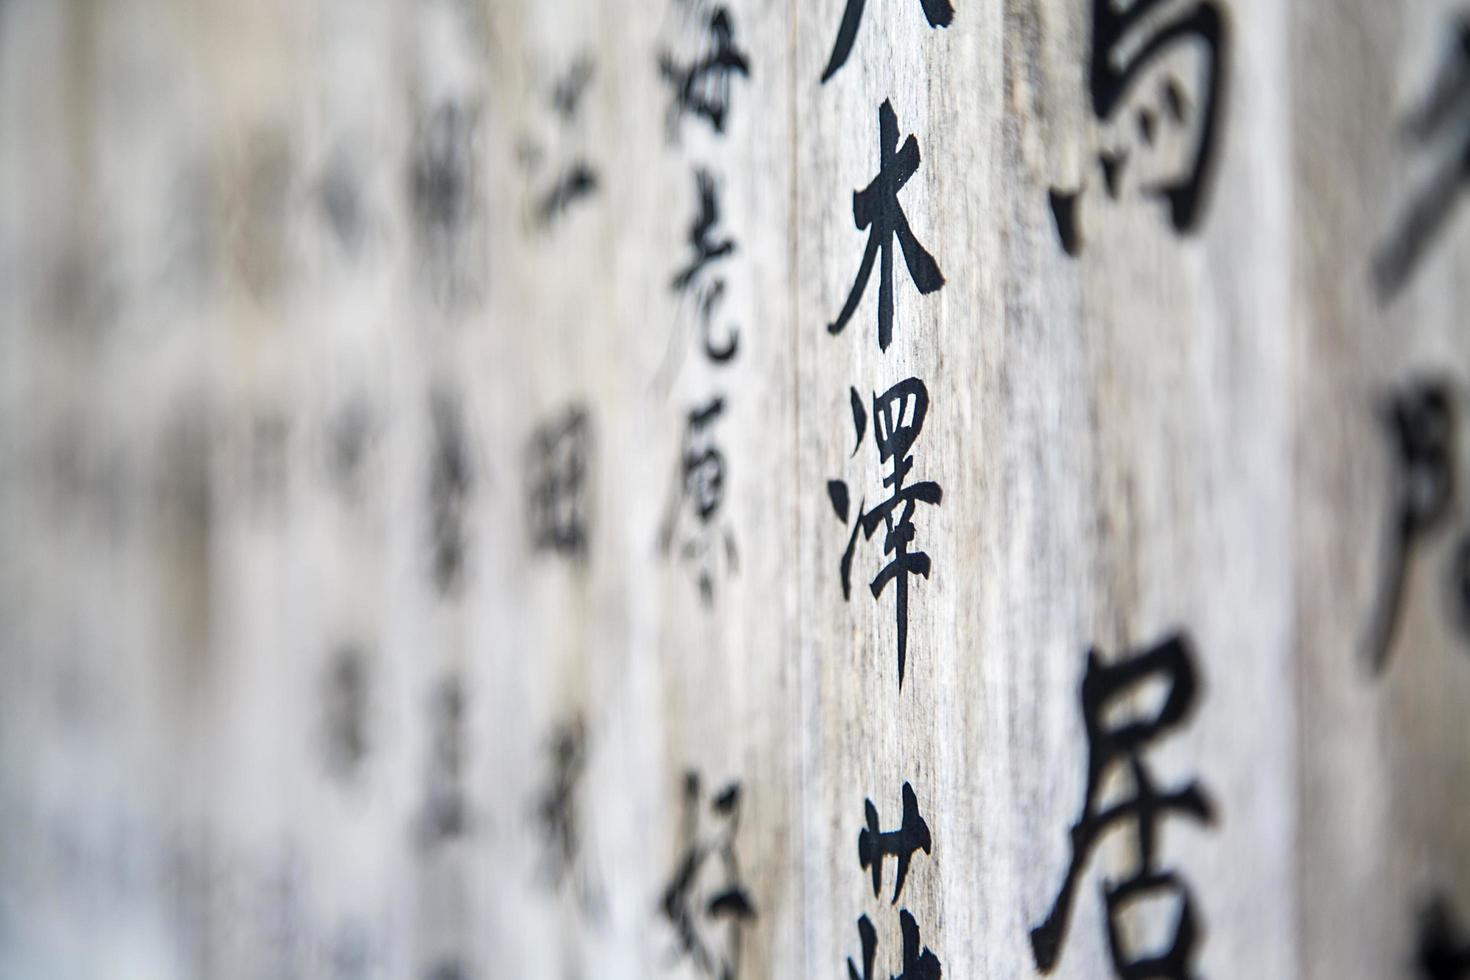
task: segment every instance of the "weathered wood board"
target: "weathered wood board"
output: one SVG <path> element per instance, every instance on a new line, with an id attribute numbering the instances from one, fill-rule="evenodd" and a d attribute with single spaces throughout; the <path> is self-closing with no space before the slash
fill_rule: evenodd
<path id="1" fill-rule="evenodd" d="M 1470 379 L 1462 298 L 1470 281 L 1470 33 L 1452 1 L 1018 0 L 660 0 L 8 1 L 0 14 L 0 977 L 906 977 L 1446 977 L 1470 961 L 1470 521 L 1463 448 Z"/>

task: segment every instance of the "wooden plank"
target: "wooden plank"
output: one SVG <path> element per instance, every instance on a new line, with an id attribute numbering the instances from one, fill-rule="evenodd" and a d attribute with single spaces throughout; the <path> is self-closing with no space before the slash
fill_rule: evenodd
<path id="1" fill-rule="evenodd" d="M 1439 900 L 1452 932 L 1470 919 L 1462 779 L 1467 763 L 1459 429 L 1417 428 L 1421 531 L 1409 536 L 1402 597 L 1392 602 L 1396 523 L 1409 477 L 1382 407 L 1394 395 L 1434 423 L 1429 379 L 1445 375 L 1455 425 L 1464 410 L 1466 225 L 1454 163 L 1465 139 L 1454 5 L 1184 0 L 1115 10 L 1083 0 L 545 2 L 14 3 L 0 7 L 0 658 L 0 974 L 91 976 L 760 976 L 897 975 L 1100 977 L 1176 940 L 1172 975 L 1374 977 L 1411 975 Z M 1101 815 L 1147 783 L 1169 796 L 1143 817 Z M 1109 50 L 1108 18 L 1154 11 Z M 1110 906 L 1108 890 L 1132 881 L 1154 900 Z M 1374 645 L 1374 616 L 1397 609 L 1390 642 Z M 1439 83 L 1455 111 L 1415 113 Z"/>
<path id="2" fill-rule="evenodd" d="M 1389 407 L 1419 395 L 1428 384 L 1446 379 L 1460 416 L 1466 354 L 1460 305 L 1468 262 L 1466 222 L 1452 202 L 1445 202 L 1446 226 L 1399 288 L 1385 293 L 1374 273 L 1381 257 L 1399 248 L 1401 228 L 1463 136 L 1441 131 L 1423 142 L 1410 134 L 1408 122 L 1456 55 L 1457 14 L 1452 4 L 1421 3 L 1381 9 L 1368 4 L 1319 21 L 1303 10 L 1293 19 L 1294 115 L 1299 127 L 1293 157 L 1295 247 L 1293 319 L 1301 329 L 1292 381 L 1297 427 L 1297 676 L 1303 751 L 1299 831 L 1301 976 L 1348 977 L 1403 975 L 1419 959 L 1430 907 L 1438 898 L 1462 924 L 1469 901 L 1463 820 L 1466 748 L 1462 706 L 1470 690 L 1455 592 L 1455 551 L 1465 532 L 1462 500 L 1449 496 L 1441 524 L 1416 537 L 1406 555 L 1401 599 L 1391 599 L 1404 474 Z M 1386 641 L 1379 639 L 1378 616 L 1396 605 L 1398 622 Z"/>

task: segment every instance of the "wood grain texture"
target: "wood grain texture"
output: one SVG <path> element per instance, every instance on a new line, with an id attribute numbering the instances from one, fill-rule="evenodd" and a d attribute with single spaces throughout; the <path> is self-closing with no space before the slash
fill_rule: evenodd
<path id="1" fill-rule="evenodd" d="M 1470 928 L 1466 642 L 1453 596 L 1465 501 L 1411 551 L 1398 631 L 1384 671 L 1373 674 L 1362 651 L 1382 591 L 1397 474 L 1381 405 L 1418 378 L 1447 375 L 1464 409 L 1470 215 L 1450 193 L 1443 229 L 1393 295 L 1374 292 L 1373 265 L 1426 185 L 1468 136 L 1463 123 L 1423 146 L 1404 127 L 1454 50 L 1456 4 L 1227 0 L 1219 151 L 1196 227 L 1180 235 L 1148 185 L 1188 158 L 1189 137 L 1166 125 L 1168 78 L 1182 79 L 1185 120 L 1202 112 L 1199 46 L 1172 48 L 1113 120 L 1100 122 L 1088 88 L 1093 6 L 1083 0 L 964 0 L 944 27 L 916 0 L 865 3 L 845 62 L 825 81 L 846 0 L 221 2 L 9 3 L 0 6 L 0 975 L 84 977 L 702 977 L 738 949 L 738 977 L 839 976 L 861 959 L 860 916 L 876 930 L 875 976 L 900 973 L 904 913 L 951 978 L 1040 976 L 1028 936 L 1058 897 L 1089 779 L 1081 686 L 1090 651 L 1114 665 L 1182 632 L 1201 682 L 1191 712 L 1142 756 L 1160 788 L 1199 780 L 1215 819 L 1164 819 L 1154 863 L 1185 881 L 1201 926 L 1200 977 L 1415 977 L 1423 912 L 1437 896 Z M 929 394 L 906 483 L 935 482 L 943 499 L 914 506 L 912 550 L 929 555 L 929 576 L 908 578 L 907 657 L 899 685 L 896 583 L 873 595 L 887 528 L 856 538 L 848 599 L 840 574 L 854 516 L 890 495 L 874 402 L 909 378 Z M 879 345 L 880 260 L 844 329 L 832 332 L 869 245 L 853 199 L 879 173 L 883 105 L 920 157 L 896 202 L 944 281 L 926 295 L 894 245 L 892 343 Z M 1054 978 L 1111 976 L 1104 888 L 1140 863 L 1135 835 L 1115 828 L 1082 865 Z M 538 541 L 539 438 L 580 417 L 585 421 L 584 547 Z M 731 77 L 722 126 L 675 108 L 671 71 L 712 49 L 719 11 L 749 69 Z M 740 338 L 728 361 L 706 353 L 698 298 L 674 285 L 693 255 L 703 173 L 719 204 L 716 333 Z M 870 800 L 882 831 L 899 828 L 907 783 L 930 834 L 894 900 L 896 862 L 884 861 L 877 895 L 858 845 Z M 665 904 L 692 854 L 691 910 L 712 964 L 697 963 Z M 1165 901 L 1129 918 L 1127 942 L 1166 939 L 1178 907 Z M 1078 255 L 1067 255 L 1050 201 L 1077 192 Z M 737 931 L 708 902 L 737 884 L 752 913 Z M 711 490 L 708 447 L 721 458 L 719 501 L 703 524 L 688 494 Z M 718 400 L 718 416 L 691 452 L 690 414 Z M 1098 151 L 1129 150 L 1110 194 Z M 1157 711 L 1156 688 L 1126 706 Z"/>

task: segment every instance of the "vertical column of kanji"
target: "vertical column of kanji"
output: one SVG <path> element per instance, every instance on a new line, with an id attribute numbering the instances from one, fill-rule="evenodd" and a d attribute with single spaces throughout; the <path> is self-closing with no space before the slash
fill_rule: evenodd
<path id="1" fill-rule="evenodd" d="M 292 560 L 302 566 L 306 601 L 299 614 L 289 690 L 301 713 L 295 757 L 302 784 L 292 800 L 291 823 L 300 848 L 302 890 L 296 915 L 307 946 L 304 970 L 313 975 L 376 976 L 412 973 L 403 897 L 416 841 L 411 830 L 425 760 L 409 751 L 408 731 L 426 727 L 420 664 L 438 664 L 413 637 L 427 626 L 424 596 L 430 558 L 428 448 L 413 367 L 428 349 L 434 323 L 414 314 L 410 297 L 410 137 L 403 12 L 389 0 L 319 0 L 301 11 L 303 57 L 291 90 L 303 116 L 295 206 L 302 218 L 297 356 L 308 378 L 299 406 L 302 476 Z"/>
<path id="2" fill-rule="evenodd" d="M 649 974 L 680 978 L 761 977 L 801 972 L 800 833 L 795 821 L 797 617 L 796 566 L 796 403 L 790 236 L 793 190 L 790 5 L 766 0 L 660 0 L 627 21 L 626 102 L 644 107 L 629 126 L 629 162 L 639 161 L 630 186 L 631 243 L 619 264 L 619 323 L 626 360 L 627 443 L 642 490 L 626 547 L 646 591 L 632 594 L 633 658 L 657 669 L 657 687 L 642 673 L 630 698 L 647 722 L 652 865 L 638 911 Z"/>
<path id="3" fill-rule="evenodd" d="M 36 212 L 56 209 L 56 199 L 41 192 L 39 175 L 57 173 L 61 160 L 35 160 L 38 147 L 50 157 L 59 144 L 41 138 L 60 128 L 54 105 L 62 99 L 62 86 L 45 87 L 42 82 L 60 77 L 57 39 L 28 26 L 26 46 L 19 45 L 17 25 L 34 16 L 30 6 L 11 5 L 0 11 L 0 176 L 0 366 L 0 532 L 8 544 L 0 557 L 0 660 L 10 681 L 0 688 L 0 790 L 3 794 L 4 828 L 0 836 L 0 914 L 11 938 L 0 957 L 0 963 L 15 972 L 40 959 L 36 932 L 45 912 L 23 913 L 41 904 L 48 865 L 28 859 L 40 851 L 39 807 L 25 807 L 16 801 L 41 798 L 35 777 L 55 770 L 39 763 L 36 746 L 47 744 L 49 718 L 40 709 L 43 695 L 37 602 L 40 583 L 26 556 L 40 550 L 40 505 L 45 499 L 26 475 L 28 458 L 37 451 L 38 391 L 26 383 L 38 373 L 41 298 L 34 256 L 57 252 L 57 241 L 45 231 L 22 232 L 32 224 L 49 231 Z M 37 106 L 50 104 L 51 112 L 35 112 Z"/>
<path id="4" fill-rule="evenodd" d="M 61 66 L 85 62 L 90 55 L 87 33 L 67 11 L 30 5 L 5 11 L 9 38 L 26 31 L 28 48 L 9 42 L 5 114 L 7 229 L 29 225 L 34 232 L 10 245 L 16 316 L 4 325 L 7 343 L 6 487 L 12 518 L 6 526 L 7 599 L 4 702 L 6 826 L 4 908 L 8 934 L 7 966 L 20 970 L 85 968 L 85 954 L 68 954 L 63 939 L 79 920 L 81 907 L 96 886 L 87 868 L 60 873 L 54 857 L 91 821 L 73 820 L 63 833 L 56 816 L 84 808 L 94 815 L 108 795 L 97 779 L 107 765 L 95 707 L 83 715 L 84 697 L 107 689 L 116 679 L 100 634 L 98 588 L 78 574 L 95 563 L 106 502 L 82 478 L 80 460 L 96 463 L 103 454 L 97 440 L 82 448 L 94 409 L 87 389 L 104 356 L 98 312 L 75 300 L 83 294 L 77 283 L 96 283 L 98 262 L 86 258 L 84 229 L 72 201 L 91 200 L 95 193 L 88 176 L 96 91 Z M 63 290 L 50 284 L 64 276 L 71 281 Z"/>
<path id="5" fill-rule="evenodd" d="M 96 8 L 32 3 L 7 6 L 0 27 L 5 68 L 0 177 L 4 314 L 0 465 L 4 542 L 3 674 L 3 879 L 1 972 L 91 975 L 122 967 L 162 977 L 183 976 L 197 967 L 186 942 L 186 900 L 180 900 L 194 797 L 180 765 L 196 720 L 205 627 L 208 491 L 200 338 L 194 319 L 208 292 L 201 116 L 185 12 L 165 3 L 135 2 Z"/>
<path id="6" fill-rule="evenodd" d="M 471 0 L 435 0 L 405 9 L 400 28 L 406 85 L 399 105 L 406 147 L 395 182 L 404 201 L 405 281 L 397 328 L 403 339 L 395 372 L 403 396 L 395 419 L 405 438 L 393 461 L 403 478 L 393 489 L 403 543 L 389 643 L 408 695 L 404 719 L 409 769 L 408 804 L 400 830 L 411 851 L 404 914 L 411 938 L 402 969 L 413 975 L 444 978 L 486 975 L 481 950 L 486 903 L 479 872 L 493 821 L 494 786 L 482 777 L 493 749 L 490 658 L 497 637 L 481 606 L 492 590 L 504 535 L 493 526 L 493 498 L 504 480 L 489 420 L 490 385 L 473 360 L 491 328 L 488 301 L 495 283 L 491 275 L 489 221 L 496 201 L 487 180 L 487 147 L 495 135 L 488 130 L 490 26 L 485 5 Z"/>
<path id="7" fill-rule="evenodd" d="M 619 16 L 605 4 L 560 2 L 489 5 L 495 99 L 490 156 L 495 196 L 492 311 L 493 343 L 482 352 L 485 369 L 495 374 L 496 491 L 501 541 L 492 595 L 498 626 L 490 657 L 495 716 L 492 767 L 494 837 L 482 875 L 491 891 L 486 927 L 490 972 L 549 978 L 645 975 L 627 956 L 630 880 L 637 880 L 640 836 L 625 815 L 639 795 L 638 763 L 618 737 L 616 706 L 627 647 L 624 505 L 615 476 L 625 468 L 616 455 L 622 369 L 611 280 L 622 239 L 615 227 L 623 209 L 611 164 L 624 142 L 619 86 L 624 69 L 613 29 Z"/>
<path id="8" fill-rule="evenodd" d="M 1465 976 L 1470 960 L 1470 831 L 1464 819 L 1470 786 L 1470 745 L 1463 708 L 1470 697 L 1470 639 L 1466 584 L 1470 577 L 1470 499 L 1465 494 L 1470 365 L 1464 311 L 1470 274 L 1470 25 L 1460 4 L 1428 2 L 1396 5 L 1310 3 L 1296 9 L 1291 23 L 1295 250 L 1297 537 L 1297 599 L 1302 761 L 1299 854 L 1302 935 L 1300 975 L 1312 977 Z"/>
<path id="9" fill-rule="evenodd" d="M 203 6 L 199 45 L 208 52 L 209 128 L 218 203 L 219 296 L 200 326 L 210 337 L 212 476 L 209 687 L 205 700 L 210 808 L 206 974 L 223 977 L 288 974 L 308 968 L 308 932 L 303 921 L 309 890 L 298 829 L 301 795 L 314 773 L 307 750 L 311 733 L 306 672 L 315 618 L 317 554 L 309 526 L 310 437 L 307 408 L 315 368 L 309 343 L 310 277 L 305 263 L 309 211 L 299 206 L 307 194 L 301 92 L 307 7 L 298 3 L 216 4 Z"/>
<path id="10" fill-rule="evenodd" d="M 47 678 L 42 654 L 44 633 L 55 630 L 40 614 L 44 581 L 34 562 L 53 553 L 42 530 L 58 519 L 46 515 L 42 481 L 28 475 L 45 443 L 40 431 L 47 421 L 46 387 L 40 383 L 47 309 L 40 268 L 54 268 L 64 242 L 53 216 L 62 208 L 61 188 L 47 182 L 67 170 L 59 107 L 64 101 L 62 24 L 57 7 L 12 4 L 0 11 L 0 220 L 0 392 L 0 531 L 8 545 L 0 553 L 0 658 L 9 681 L 0 688 L 0 787 L 5 815 L 0 840 L 0 914 L 9 936 L 0 963 L 14 972 L 46 961 L 40 930 L 54 914 L 55 900 L 43 892 L 55 888 L 53 865 L 36 857 L 43 852 L 43 778 L 59 770 L 43 747 L 60 743 L 52 736 L 53 713 L 45 710 Z"/>
<path id="11" fill-rule="evenodd" d="M 29 5 L 5 11 L 10 40 L 25 31 L 30 44 L 7 43 L 6 132 L 7 230 L 30 225 L 34 231 L 11 244 L 16 316 L 7 320 L 6 486 L 8 499 L 6 616 L 5 757 L 7 826 L 5 906 L 12 968 L 71 967 L 61 941 L 68 923 L 75 923 L 87 883 L 81 873 L 62 875 L 42 855 L 58 853 L 66 837 L 55 830 L 55 814 L 95 803 L 90 788 L 101 765 L 96 741 L 61 697 L 64 689 L 96 691 L 111 679 L 106 658 L 79 624 L 95 629 L 95 588 L 69 582 L 69 571 L 86 567 L 97 520 L 93 510 L 90 535 L 69 532 L 86 502 L 79 477 L 64 481 L 62 445 L 79 457 L 80 421 L 86 413 L 86 383 L 98 360 L 92 315 L 69 302 L 80 290 L 47 288 L 49 277 L 60 277 L 68 267 L 73 283 L 94 277 L 77 242 L 82 236 L 70 201 L 92 197 L 77 112 L 95 97 L 61 67 L 84 58 L 86 44 L 65 11 Z M 62 375 L 68 358 L 76 374 Z M 59 664 L 70 663 L 71 681 Z M 63 375 L 65 384 L 46 384 Z"/>
<path id="12" fill-rule="evenodd" d="M 1256 0 L 1147 0 L 1129 5 L 1050 0 L 1008 5 L 1008 86 L 1022 106 L 1007 147 L 1030 240 L 1015 242 L 1011 271 L 1031 269 L 1029 296 L 1017 297 L 1017 322 L 1035 322 L 1067 361 L 1056 415 L 1036 423 L 1076 455 L 1048 457 L 1041 467 L 1076 546 L 1045 549 L 1058 557 L 1037 589 L 1040 638 L 1021 636 L 1014 678 L 1015 790 L 1027 832 L 1016 840 L 1014 918 L 1023 966 L 1058 977 L 1239 975 L 1288 976 L 1295 967 L 1295 723 L 1293 690 L 1289 281 L 1285 24 L 1280 6 Z"/>
<path id="13" fill-rule="evenodd" d="M 999 859 L 1012 818 L 1006 754 L 1008 668 L 1027 636 L 1008 597 L 1029 556 L 998 551 L 1029 502 L 995 467 L 1023 468 L 1004 423 L 1011 404 L 1027 402 L 1002 359 L 1011 341 L 1002 306 L 1007 223 L 1000 152 L 1007 115 L 1001 87 L 1001 4 L 915 0 L 865 4 L 854 1 L 802 5 L 796 23 L 797 172 L 796 251 L 801 543 L 801 653 L 807 973 L 821 975 L 847 968 L 855 978 L 1015 973 L 1014 941 L 1007 937 L 1007 868 Z"/>

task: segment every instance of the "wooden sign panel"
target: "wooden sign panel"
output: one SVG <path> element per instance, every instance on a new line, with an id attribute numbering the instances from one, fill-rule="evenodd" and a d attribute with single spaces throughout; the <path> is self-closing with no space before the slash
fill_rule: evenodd
<path id="1" fill-rule="evenodd" d="M 1470 735 L 1470 473 L 1462 463 L 1469 396 L 1462 296 L 1470 279 L 1470 20 L 1450 0 L 1279 4 L 1256 0 L 666 0 L 8 3 L 0 15 L 0 976 L 545 978 L 1452 977 L 1470 973 Z"/>

